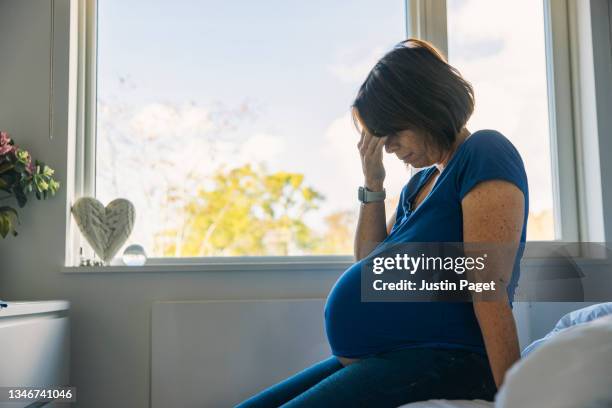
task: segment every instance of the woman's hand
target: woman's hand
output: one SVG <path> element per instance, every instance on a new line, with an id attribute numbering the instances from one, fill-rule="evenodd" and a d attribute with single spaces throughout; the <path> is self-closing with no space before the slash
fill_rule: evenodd
<path id="1" fill-rule="evenodd" d="M 361 133 L 361 137 L 357 146 L 359 150 L 365 182 L 365 187 L 372 191 L 382 191 L 384 180 L 386 175 L 382 159 L 382 150 L 386 141 L 386 137 L 375 137 L 364 130 Z"/>

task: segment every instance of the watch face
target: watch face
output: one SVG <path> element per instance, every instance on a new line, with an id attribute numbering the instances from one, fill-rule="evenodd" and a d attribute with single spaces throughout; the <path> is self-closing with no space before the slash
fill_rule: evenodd
<path id="1" fill-rule="evenodd" d="M 358 197 L 359 201 L 360 201 L 364 202 L 365 196 L 365 190 L 361 185 L 358 190 Z"/>

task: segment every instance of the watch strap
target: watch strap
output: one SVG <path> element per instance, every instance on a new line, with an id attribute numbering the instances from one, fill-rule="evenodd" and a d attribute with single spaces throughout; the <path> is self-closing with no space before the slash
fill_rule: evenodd
<path id="1" fill-rule="evenodd" d="M 358 199 L 363 203 L 375 202 L 380 201 L 384 201 L 386 197 L 386 192 L 384 188 L 383 191 L 377 192 L 371 191 L 364 186 L 360 186 L 358 190 Z"/>

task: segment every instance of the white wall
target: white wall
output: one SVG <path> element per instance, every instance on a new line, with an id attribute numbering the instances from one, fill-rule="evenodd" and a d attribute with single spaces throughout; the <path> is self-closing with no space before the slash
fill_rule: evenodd
<path id="1" fill-rule="evenodd" d="M 22 219 L 19 237 L 0 241 L 0 299 L 19 300 L 48 299 L 68 299 L 71 303 L 71 383 L 77 387 L 79 407 L 147 407 L 149 402 L 150 360 L 150 323 L 152 302 L 162 300 L 254 299 L 291 298 L 324 298 L 341 271 L 319 271 L 170 273 L 64 274 L 60 271 L 64 259 L 66 212 L 66 189 L 62 188 L 57 196 L 45 202 L 33 202 L 20 212 Z M 0 0 L 0 128 L 9 131 L 22 146 L 54 167 L 58 178 L 65 183 L 67 173 L 68 17 L 69 0 L 56 0 L 55 75 L 55 101 L 54 140 L 48 140 L 48 129 L 50 0 Z M 314 318 L 310 324 L 323 324 Z"/>

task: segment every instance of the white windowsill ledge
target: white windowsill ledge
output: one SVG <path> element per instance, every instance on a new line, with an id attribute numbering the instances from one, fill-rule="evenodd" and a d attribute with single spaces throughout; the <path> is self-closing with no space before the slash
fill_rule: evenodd
<path id="1" fill-rule="evenodd" d="M 350 256 L 289 256 L 285 257 L 209 257 L 204 261 L 200 258 L 181 258 L 171 259 L 157 258 L 149 259 L 144 266 L 128 266 L 121 263 L 108 266 L 66 266 L 61 268 L 61 272 L 66 273 L 168 273 L 191 272 L 228 272 L 273 271 L 326 271 L 335 272 L 344 270 L 354 263 L 354 258 Z"/>
<path id="2" fill-rule="evenodd" d="M 179 258 L 173 259 L 155 258 L 149 259 L 144 266 L 129 266 L 121 264 L 113 264 L 109 266 L 65 266 L 60 269 L 62 273 L 165 273 L 238 272 L 311 271 L 340 272 L 345 270 L 355 262 L 353 256 L 289 256 L 285 257 L 214 257 L 206 258 L 203 262 L 202 258 Z M 522 271 L 545 270 L 555 270 L 562 268 L 572 267 L 567 261 L 536 258 L 524 258 L 521 263 Z M 609 261 L 605 259 L 581 258 L 574 258 L 572 264 L 579 269 L 593 267 L 600 267 L 609 265 Z"/>

